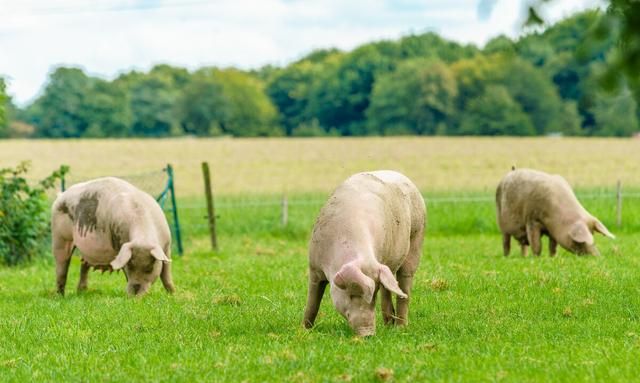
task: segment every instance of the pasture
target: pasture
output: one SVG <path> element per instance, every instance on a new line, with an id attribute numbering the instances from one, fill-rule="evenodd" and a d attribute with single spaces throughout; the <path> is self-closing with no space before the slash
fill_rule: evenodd
<path id="1" fill-rule="evenodd" d="M 108 174 L 125 175 L 154 171 L 168 163 L 174 163 L 186 252 L 183 258 L 174 257 L 175 294 L 169 297 L 158 282 L 141 300 L 126 297 L 124 276 L 91 272 L 88 293 L 75 293 L 80 261 L 74 257 L 64 299 L 55 295 L 54 263 L 50 257 L 16 268 L 0 268 L 0 381 L 154 381 L 305 382 L 328 381 L 633 381 L 640 375 L 640 200 L 631 192 L 640 185 L 638 141 L 609 139 L 363 138 L 357 139 L 243 140 L 215 139 L 56 141 L 0 141 L 0 166 L 13 165 L 22 159 L 32 159 L 35 176 L 43 175 L 63 162 L 70 165 L 73 174 L 90 177 Z M 333 307 L 327 290 L 315 328 L 309 332 L 301 328 L 307 285 L 306 243 L 315 217 L 331 189 L 352 172 L 377 168 L 395 168 L 413 178 L 426 196 L 429 220 L 421 266 L 416 276 L 407 328 L 385 328 L 378 312 L 376 337 L 357 339 Z M 582 203 L 619 237 L 613 241 L 596 236 L 603 257 L 580 257 L 560 250 L 558 257 L 521 257 L 516 249 L 505 259 L 496 225 L 492 196 L 495 185 L 512 164 L 562 173 L 578 188 Z M 211 163 L 214 190 L 217 194 L 220 251 L 210 252 L 204 214 L 199 163 L 204 159 Z M 631 193 L 624 200 L 623 227 L 615 225 L 615 199 L 611 191 L 618 178 Z M 279 197 L 284 192 L 290 196 L 289 224 L 281 227 Z"/>

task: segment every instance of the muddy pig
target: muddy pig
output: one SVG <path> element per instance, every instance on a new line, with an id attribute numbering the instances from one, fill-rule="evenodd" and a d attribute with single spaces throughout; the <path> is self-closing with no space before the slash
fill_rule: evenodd
<path id="1" fill-rule="evenodd" d="M 57 285 L 57 293 L 64 294 L 68 270 L 73 249 L 77 248 L 83 254 L 78 292 L 87 289 L 88 270 L 92 267 L 103 270 L 116 270 L 123 269 L 127 282 L 127 290 L 130 295 L 143 295 L 159 275 L 165 288 L 169 293 L 174 291 L 171 273 L 170 253 L 171 249 L 171 236 L 169 227 L 161 207 L 151 196 L 123 180 L 112 177 L 105 177 L 74 185 L 58 196 L 52 207 L 52 248 L 56 263 Z"/>

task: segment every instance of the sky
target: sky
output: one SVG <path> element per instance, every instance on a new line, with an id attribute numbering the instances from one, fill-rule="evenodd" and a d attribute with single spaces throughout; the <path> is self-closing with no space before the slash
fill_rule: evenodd
<path id="1" fill-rule="evenodd" d="M 40 93 L 52 68 L 59 66 L 75 66 L 94 76 L 110 79 L 133 69 L 146 71 L 156 64 L 163 63 L 194 69 L 204 66 L 233 66 L 245 69 L 256 68 L 266 64 L 284 65 L 301 57 L 314 49 L 335 47 L 348 50 L 367 42 L 383 39 L 396 39 L 408 34 L 432 31 L 452 40 L 481 46 L 493 37 L 502 34 L 515 37 L 522 33 L 523 11 L 530 0 L 224 0 L 0 0 L 0 76 L 7 80 L 9 93 L 18 105 L 28 104 Z M 599 0 L 555 0 L 545 10 L 548 22 L 556 21 L 571 14 L 600 4 Z"/>

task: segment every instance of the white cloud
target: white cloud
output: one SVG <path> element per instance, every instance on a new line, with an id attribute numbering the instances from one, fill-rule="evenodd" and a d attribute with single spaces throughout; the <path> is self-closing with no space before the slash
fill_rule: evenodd
<path id="1" fill-rule="evenodd" d="M 172 0 L 95 0 L 90 3 L 78 0 L 0 0 L 0 14 L 4 15 L 0 28 L 0 75 L 8 76 L 10 93 L 22 104 L 33 98 L 44 83 L 49 70 L 55 65 L 73 65 L 82 67 L 90 74 L 111 78 L 124 71 L 134 69 L 146 70 L 155 64 L 165 62 L 193 69 L 205 65 L 236 66 L 250 68 L 270 63 L 282 65 L 307 53 L 312 49 L 334 47 L 349 49 L 371 40 L 398 37 L 412 31 L 434 30 L 448 38 L 467 43 L 483 44 L 490 38 L 501 33 L 513 36 L 518 34 L 523 0 L 498 0 L 488 20 L 480 22 L 477 16 L 477 0 L 316 0 L 238 0 L 234 1 Z M 596 4 L 596 0 L 556 0 L 549 9 L 550 20 Z"/>

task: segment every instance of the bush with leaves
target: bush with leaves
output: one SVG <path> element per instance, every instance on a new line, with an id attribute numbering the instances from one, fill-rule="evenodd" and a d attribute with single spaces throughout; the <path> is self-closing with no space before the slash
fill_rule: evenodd
<path id="1" fill-rule="evenodd" d="M 0 263 L 7 265 L 14 265 L 31 260 L 44 252 L 49 241 L 49 225 L 50 219 L 46 191 L 55 187 L 56 180 L 61 179 L 68 170 L 68 166 L 62 166 L 44 179 L 38 182 L 36 186 L 31 186 L 25 177 L 29 169 L 30 163 L 23 162 L 16 167 L 0 169 Z"/>

